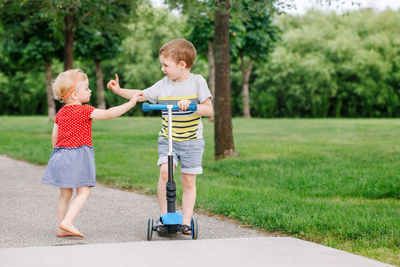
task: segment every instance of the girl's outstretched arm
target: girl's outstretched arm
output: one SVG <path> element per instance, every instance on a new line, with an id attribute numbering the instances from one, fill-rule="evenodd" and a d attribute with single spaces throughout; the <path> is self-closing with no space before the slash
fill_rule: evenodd
<path id="1" fill-rule="evenodd" d="M 126 103 L 121 105 L 110 108 L 106 110 L 100 109 L 94 109 L 91 115 L 90 118 L 95 119 L 103 120 L 106 119 L 110 119 L 115 118 L 120 116 L 135 106 L 138 99 L 142 97 L 142 96 L 141 92 L 140 94 L 133 95 L 129 102 Z"/>

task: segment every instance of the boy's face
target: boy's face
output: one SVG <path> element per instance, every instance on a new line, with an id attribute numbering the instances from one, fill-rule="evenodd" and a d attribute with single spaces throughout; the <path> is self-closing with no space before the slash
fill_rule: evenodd
<path id="1" fill-rule="evenodd" d="M 186 63 L 183 61 L 176 63 L 174 59 L 167 58 L 160 54 L 159 59 L 162 66 L 161 69 L 167 78 L 173 81 L 178 82 L 184 80 L 186 71 Z"/>

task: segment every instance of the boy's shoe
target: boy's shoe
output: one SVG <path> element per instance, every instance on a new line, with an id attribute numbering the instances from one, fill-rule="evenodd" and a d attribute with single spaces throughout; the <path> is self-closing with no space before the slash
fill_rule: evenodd
<path id="1" fill-rule="evenodd" d="M 192 230 L 191 226 L 186 225 L 182 225 L 182 234 L 187 235 L 191 235 L 192 233 L 191 229 Z"/>
<path id="2" fill-rule="evenodd" d="M 157 221 L 155 227 L 155 231 L 156 231 L 158 235 L 162 235 L 166 233 L 167 233 L 167 228 L 163 223 L 161 216 Z"/>

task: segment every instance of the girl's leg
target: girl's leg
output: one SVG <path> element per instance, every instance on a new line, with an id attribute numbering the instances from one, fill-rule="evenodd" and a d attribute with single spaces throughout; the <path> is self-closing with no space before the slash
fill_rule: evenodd
<path id="1" fill-rule="evenodd" d="M 68 205 L 72 195 L 73 191 L 73 189 L 69 188 L 60 188 L 60 197 L 57 204 L 57 210 L 58 220 L 58 224 L 60 224 L 63 219 L 64 219 L 68 209 Z M 69 235 L 66 232 L 60 229 L 58 229 L 57 232 L 57 236 L 61 237 Z"/>
<path id="2" fill-rule="evenodd" d="M 158 200 L 160 211 L 160 215 L 161 215 L 167 212 L 166 190 L 166 184 L 168 180 L 168 165 L 169 164 L 165 163 L 160 166 L 160 174 L 158 184 Z"/>
<path id="3" fill-rule="evenodd" d="M 182 198 L 183 218 L 183 224 L 186 225 L 191 225 L 191 220 L 195 204 L 196 196 L 196 175 L 194 174 L 190 174 L 182 173 L 182 180 L 183 194 Z"/>
<path id="4" fill-rule="evenodd" d="M 64 218 L 66 214 L 68 209 L 68 205 L 72 195 L 73 191 L 73 189 L 71 188 L 60 188 L 60 197 L 57 204 L 58 223 L 60 224 L 61 222 Z"/>
<path id="5" fill-rule="evenodd" d="M 73 224 L 75 220 L 82 208 L 85 202 L 86 202 L 90 195 L 91 190 L 89 186 L 85 186 L 76 189 L 77 193 L 75 197 L 71 202 L 67 212 L 64 218 L 60 223 L 60 228 L 69 232 L 83 236 L 74 226 Z"/>

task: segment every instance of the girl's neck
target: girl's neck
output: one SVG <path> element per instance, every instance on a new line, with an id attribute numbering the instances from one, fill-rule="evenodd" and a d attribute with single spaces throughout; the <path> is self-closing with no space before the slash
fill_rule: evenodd
<path id="1" fill-rule="evenodd" d="M 82 105 L 82 104 L 79 99 L 80 98 L 72 97 L 74 96 L 70 96 L 68 97 L 64 100 L 65 104 L 65 106 L 70 105 Z"/>
<path id="2" fill-rule="evenodd" d="M 75 105 L 81 105 L 83 104 L 78 101 L 72 101 L 64 104 L 66 105 L 64 106 Z"/>

